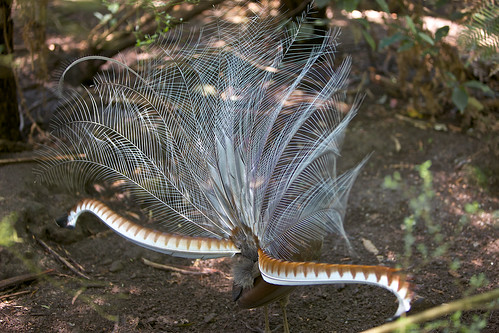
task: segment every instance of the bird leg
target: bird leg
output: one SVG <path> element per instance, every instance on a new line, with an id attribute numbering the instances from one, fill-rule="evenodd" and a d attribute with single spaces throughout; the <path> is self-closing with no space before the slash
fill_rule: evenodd
<path id="1" fill-rule="evenodd" d="M 289 302 L 289 294 L 287 294 L 279 300 L 279 303 L 283 313 L 283 319 L 284 333 L 289 333 L 289 327 L 287 319 L 286 305 L 287 306 Z"/>
<path id="2" fill-rule="evenodd" d="M 269 317 L 268 304 L 264 305 L 264 309 L 265 323 L 265 333 L 271 333 L 269 322 Z"/>

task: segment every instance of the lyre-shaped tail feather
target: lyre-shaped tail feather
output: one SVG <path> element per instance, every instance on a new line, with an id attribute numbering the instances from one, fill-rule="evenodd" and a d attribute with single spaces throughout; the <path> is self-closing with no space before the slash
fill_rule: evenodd
<path id="1" fill-rule="evenodd" d="M 308 260 L 327 234 L 336 232 L 346 239 L 343 223 L 349 191 L 364 162 L 343 174 L 337 173 L 337 163 L 347 126 L 355 114 L 360 101 L 355 99 L 348 114 L 343 112 L 350 61 L 348 57 L 337 67 L 334 60 L 337 33 L 329 31 L 320 36 L 323 43 L 316 44 L 316 34 L 303 28 L 308 21 L 305 16 L 289 29 L 274 20 L 253 19 L 243 28 L 231 28 L 220 23 L 207 30 L 208 38 L 189 38 L 185 48 L 179 42 L 149 49 L 158 55 L 133 69 L 125 62 L 109 59 L 118 70 L 97 76 L 93 86 L 82 93 L 69 94 L 68 100 L 55 115 L 53 136 L 55 145 L 50 149 L 54 156 L 73 156 L 69 159 L 52 159 L 43 161 L 40 171 L 44 180 L 78 190 L 96 182 L 117 183 L 141 206 L 146 208 L 169 234 L 140 226 L 118 215 L 96 200 L 81 201 L 61 224 L 72 227 L 82 212 L 92 212 L 118 234 L 139 245 L 162 253 L 190 258 L 216 258 L 240 253 L 246 259 L 242 287 L 248 289 L 258 273 L 253 270 L 257 256 L 262 277 L 267 282 L 278 286 L 357 282 L 379 285 L 396 294 L 400 304 L 397 315 L 409 310 L 411 294 L 408 283 L 391 268 L 319 264 L 284 260 Z M 70 69 L 80 62 L 104 58 L 97 56 L 83 57 L 68 67 L 61 78 L 61 86 Z M 262 299 L 260 305 L 273 299 Z"/>
<path id="2" fill-rule="evenodd" d="M 85 212 L 89 212 L 95 215 L 114 231 L 121 236 L 145 248 L 174 256 L 188 258 L 204 259 L 211 258 L 228 257 L 240 252 L 230 240 L 201 237 L 194 237 L 175 235 L 157 231 L 137 224 L 117 214 L 104 204 L 96 200 L 90 199 L 84 199 L 75 206 L 64 220 L 58 220 L 59 225 L 65 227 L 74 227 L 80 214 Z"/>
<path id="3" fill-rule="evenodd" d="M 272 284 L 290 286 L 343 283 L 358 283 L 375 285 L 389 290 L 398 298 L 399 305 L 394 317 L 397 317 L 410 310 L 413 295 L 410 284 L 406 280 L 404 275 L 398 273 L 396 269 L 380 266 L 346 265 L 306 262 L 292 262 L 272 258 L 259 249 L 259 268 L 262 276 L 265 281 Z"/>
<path id="4" fill-rule="evenodd" d="M 280 259 L 290 259 L 300 247 L 321 239 L 330 232 L 337 232 L 345 237 L 342 225 L 348 191 L 360 168 L 340 176 L 335 169 L 346 126 L 355 114 L 358 103 L 353 103 L 351 111 L 345 115 L 341 112 L 350 64 L 350 57 L 336 68 L 334 61 L 337 32 L 326 32 L 321 45 L 307 45 L 316 36 L 299 28 L 307 22 L 305 16 L 290 30 L 274 20 L 253 19 L 244 29 L 229 28 L 220 23 L 204 32 L 205 39 L 189 39 L 188 47 L 166 44 L 150 50 L 159 56 L 138 64 L 134 70 L 124 62 L 108 59 L 117 69 L 97 77 L 93 86 L 82 93 L 69 94 L 67 103 L 63 104 L 55 115 L 53 136 L 54 144 L 47 154 L 52 156 L 69 155 L 74 158 L 62 160 L 53 158 L 41 164 L 40 173 L 44 180 L 78 191 L 95 182 L 119 183 L 159 221 L 167 232 L 193 237 L 228 239 L 235 228 L 244 231 L 246 240 L 257 238 L 262 248 Z M 73 67 L 80 62 L 105 59 L 98 56 L 89 56 L 76 61 L 65 70 L 60 85 Z"/>

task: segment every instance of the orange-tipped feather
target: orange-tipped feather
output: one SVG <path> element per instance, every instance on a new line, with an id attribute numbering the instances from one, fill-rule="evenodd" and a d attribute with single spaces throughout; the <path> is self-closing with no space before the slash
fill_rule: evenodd
<path id="1" fill-rule="evenodd" d="M 347 127 L 357 112 L 360 100 L 354 100 L 348 113 L 344 109 L 351 59 L 347 56 L 341 64 L 335 64 L 336 31 L 325 31 L 317 36 L 305 14 L 296 23 L 284 24 L 278 19 L 251 18 L 245 25 L 217 24 L 205 27 L 205 35 L 186 39 L 174 36 L 152 50 L 159 56 L 134 66 L 98 55 L 81 58 L 67 67 L 60 80 L 61 95 L 65 78 L 78 63 L 94 60 L 109 60 L 113 69 L 94 79 L 94 84 L 81 95 L 75 91 L 63 96 L 68 98 L 56 113 L 51 150 L 54 156 L 75 156 L 70 159 L 44 160 L 40 170 L 45 180 L 79 191 L 94 183 L 118 184 L 134 198 L 139 199 L 167 233 L 143 227 L 115 213 L 102 203 L 91 199 L 81 201 L 59 225 L 73 227 L 82 212 L 92 212 L 118 234 L 145 248 L 172 255 L 191 258 L 213 258 L 240 254 L 240 262 L 234 264 L 235 297 L 243 307 L 260 306 L 283 297 L 298 285 L 337 283 L 369 283 L 389 289 L 397 296 L 400 304 L 397 315 L 409 309 L 411 296 L 409 284 L 392 268 L 361 266 L 319 264 L 307 261 L 318 257 L 323 238 L 333 232 L 347 240 L 343 222 L 350 190 L 366 159 L 350 170 L 340 173 L 337 164 Z"/>
<path id="2" fill-rule="evenodd" d="M 89 212 L 94 214 L 113 230 L 121 236 L 139 245 L 152 250 L 176 256 L 188 258 L 214 258 L 231 256 L 240 252 L 230 240 L 201 237 L 193 237 L 169 234 L 141 226 L 117 214 L 104 204 L 96 200 L 90 199 L 84 199 L 77 204 L 71 211 L 66 222 L 66 226 L 74 227 L 80 214 L 85 212 Z"/>
<path id="3" fill-rule="evenodd" d="M 406 277 L 396 269 L 380 266 L 348 265 L 305 262 L 291 262 L 272 258 L 259 249 L 259 268 L 263 278 L 267 282 L 272 284 L 290 286 L 343 283 L 355 283 L 370 284 L 382 287 L 391 291 L 397 297 L 399 304 L 395 317 L 399 316 L 410 309 L 410 303 L 413 296 L 410 283 L 406 281 Z"/>

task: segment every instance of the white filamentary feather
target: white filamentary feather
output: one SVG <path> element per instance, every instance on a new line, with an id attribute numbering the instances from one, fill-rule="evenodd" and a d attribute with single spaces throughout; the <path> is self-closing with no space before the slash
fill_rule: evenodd
<path id="1" fill-rule="evenodd" d="M 41 174 L 46 180 L 81 190 L 84 185 L 96 181 L 119 182 L 170 234 L 209 239 L 197 242 L 188 240 L 178 252 L 157 240 L 179 240 L 174 236 L 156 233 L 148 229 L 131 228 L 115 214 L 107 222 L 102 205 L 89 200 L 71 214 L 69 224 L 73 226 L 78 215 L 85 210 L 92 211 L 123 236 L 143 246 L 165 253 L 188 257 L 204 257 L 231 256 L 238 252 L 250 260 L 240 271 L 252 273 L 259 258 L 263 277 L 269 279 L 274 273 L 258 254 L 258 249 L 281 262 L 304 261 L 317 258 L 317 246 L 328 233 L 337 233 L 346 239 L 343 223 L 349 191 L 364 161 L 347 173 L 337 174 L 337 161 L 347 126 L 356 113 L 358 99 L 347 114 L 341 113 L 351 61 L 348 57 L 335 69 L 334 60 L 337 32 L 327 31 L 319 44 L 310 43 L 319 37 L 302 29 L 306 22 L 305 15 L 297 24 L 288 23 L 288 29 L 272 20 L 254 18 L 242 27 L 218 23 L 197 37 L 192 34 L 182 47 L 179 33 L 149 51 L 158 55 L 143 62 L 135 70 L 122 62 L 110 58 L 114 70 L 97 76 L 93 85 L 82 94 L 72 91 L 55 117 L 53 135 L 55 143 L 50 154 L 71 155 L 72 159 L 52 159 L 42 163 Z M 402 301 L 398 314 L 408 310 L 410 297 L 406 283 L 397 281 L 391 289 Z M 388 270 L 372 272 L 367 282 L 381 283 L 386 287 L 393 281 L 379 278 Z M 289 275 L 273 279 L 286 285 L 308 284 Z M 64 78 L 75 64 L 103 57 L 89 56 L 76 61 L 66 69 L 61 79 L 61 92 Z M 199 245 L 198 252 L 188 253 L 193 244 Z"/>
<path id="2" fill-rule="evenodd" d="M 285 31 L 273 22 L 254 18 L 243 28 L 218 25 L 211 31 L 205 31 L 208 40 L 190 38 L 186 46 L 162 44 L 156 49 L 162 56 L 142 63 L 136 71 L 121 62 L 117 70 L 99 75 L 85 95 L 71 94 L 71 102 L 57 112 L 53 134 L 58 144 L 57 153 L 78 156 L 70 160 L 53 160 L 43 165 L 43 175 L 46 179 L 79 188 L 86 182 L 101 179 L 109 181 L 124 180 L 127 188 L 152 211 L 154 220 L 161 222 L 170 232 L 194 236 L 229 238 L 234 229 L 250 230 L 258 238 L 260 247 L 276 258 L 290 259 L 311 240 L 321 240 L 329 231 L 345 235 L 342 224 L 348 192 L 360 167 L 340 176 L 336 175 L 336 164 L 345 130 L 356 111 L 356 104 L 344 117 L 337 108 L 343 99 L 351 60 L 347 58 L 336 70 L 333 65 L 337 33 L 328 32 L 320 45 L 310 45 L 309 40 L 315 36 L 300 31 L 301 21 Z M 66 70 L 64 76 L 78 62 L 102 58 L 90 56 L 78 60 Z"/>

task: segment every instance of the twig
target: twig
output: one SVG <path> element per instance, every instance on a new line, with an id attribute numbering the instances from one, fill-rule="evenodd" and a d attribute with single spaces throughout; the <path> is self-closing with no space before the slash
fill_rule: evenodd
<path id="1" fill-rule="evenodd" d="M 23 290 L 25 291 L 21 291 L 14 293 L 3 295 L 0 296 L 0 300 L 8 298 L 22 295 L 27 294 L 33 292 L 30 290 Z"/>
<path id="2" fill-rule="evenodd" d="M 71 304 L 74 305 L 74 304 L 76 300 L 86 289 L 87 288 L 80 288 L 75 294 L 75 295 L 72 300 Z"/>
<path id="3" fill-rule="evenodd" d="M 177 272 L 182 274 L 193 275 L 206 275 L 219 272 L 219 271 L 214 269 L 204 268 L 200 270 L 185 269 L 172 266 L 166 265 L 161 264 L 150 261 L 144 258 L 142 258 L 143 263 L 149 266 L 160 269 Z"/>
<path id="4" fill-rule="evenodd" d="M 371 72 L 371 76 L 370 78 L 374 83 L 382 86 L 391 94 L 397 96 L 402 96 L 403 92 L 401 91 L 401 87 L 399 83 L 389 78 L 373 72 Z M 414 87 L 412 83 L 406 82 L 405 81 L 407 91 L 408 91 L 415 88 Z"/>
<path id="5" fill-rule="evenodd" d="M 107 24 L 110 20 L 110 19 L 106 20 L 103 20 L 98 23 L 88 34 L 89 37 L 90 35 L 90 39 L 96 37 L 93 35 L 96 35 L 98 30 L 99 30 Z M 118 10 L 117 13 L 119 13 L 123 11 L 125 9 L 126 5 L 124 4 L 122 4 Z"/>
<path id="6" fill-rule="evenodd" d="M 77 262 L 71 257 L 69 252 L 65 249 L 63 247 L 63 250 L 65 254 L 68 258 L 68 259 L 79 271 L 83 272 L 85 271 L 84 267 Z"/>
<path id="7" fill-rule="evenodd" d="M 122 37 L 117 40 L 104 41 L 99 47 L 94 49 L 94 52 L 99 52 L 101 55 L 111 57 L 115 55 L 117 50 L 122 50 L 128 47 L 134 46 L 137 42 L 136 37 L 129 29 L 119 31 L 121 32 L 127 32 L 126 36 Z M 180 18 L 182 18 L 182 22 L 187 22 L 192 18 L 200 14 L 204 11 L 224 1 L 225 0 L 210 0 L 200 2 L 189 10 L 181 9 L 174 12 L 172 16 L 180 22 Z M 154 34 L 157 28 L 157 23 L 154 19 L 154 15 L 145 13 L 138 23 L 141 28 L 141 32 L 145 34 Z M 170 28 L 172 28 L 178 24 L 174 23 Z M 92 44 L 94 48 L 98 45 Z M 113 47 L 109 47 L 112 42 Z"/>
<path id="8" fill-rule="evenodd" d="M 37 273 L 32 273 L 21 275 L 6 279 L 0 281 L 0 289 L 6 288 L 12 286 L 27 282 L 38 279 L 39 278 L 54 271 L 53 269 L 50 269 L 45 271 Z"/>
<path id="9" fill-rule="evenodd" d="M 384 333 L 405 328 L 411 324 L 426 322 L 451 313 L 462 310 L 467 311 L 467 310 L 490 309 L 499 306 L 499 288 L 486 293 L 468 297 L 449 303 L 440 305 L 436 307 L 427 310 L 418 314 L 400 319 L 394 322 L 385 324 L 362 332 L 363 333 Z M 495 301 L 495 303 L 490 304 Z"/>
<path id="10" fill-rule="evenodd" d="M 398 114 L 397 114 L 394 116 L 398 119 L 411 123 L 414 127 L 425 130 L 431 128 L 430 124 L 426 121 L 414 119 L 409 117 Z"/>
<path id="11" fill-rule="evenodd" d="M 74 273 L 83 278 L 90 280 L 90 278 L 85 275 L 85 274 L 81 272 L 76 268 L 67 260 L 56 252 L 56 251 L 51 248 L 44 242 L 40 239 L 33 235 L 36 241 L 58 260 L 67 267 Z"/>
<path id="12" fill-rule="evenodd" d="M 47 156 L 30 156 L 14 158 L 1 159 L 0 161 L 0 165 L 14 164 L 19 163 L 31 163 L 47 161 L 58 160 L 73 160 L 76 158 L 84 158 L 86 154 L 79 154 L 77 155 L 69 155 Z"/>
<path id="13" fill-rule="evenodd" d="M 93 43 L 94 45 L 98 45 L 103 41 L 110 35 L 120 28 L 120 26 L 134 14 L 135 14 L 140 7 L 140 5 L 136 4 L 134 5 L 133 5 L 132 9 L 128 10 L 119 20 L 110 27 L 100 34 Z M 125 10 L 125 7 L 121 8 L 119 9 L 121 10 Z"/>
<path id="14" fill-rule="evenodd" d="M 306 7 L 310 5 L 311 1 L 302 1 L 301 3 L 290 11 L 284 13 L 285 17 L 289 19 L 294 17 L 298 14 L 302 13 Z"/>

